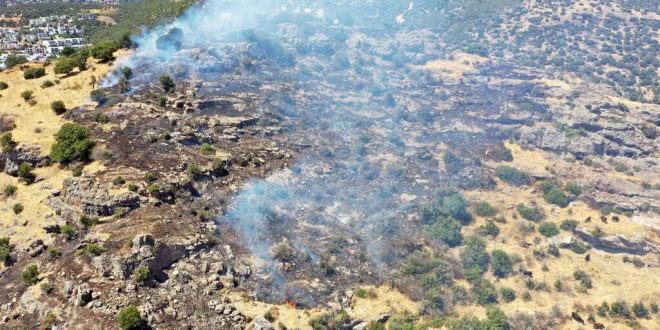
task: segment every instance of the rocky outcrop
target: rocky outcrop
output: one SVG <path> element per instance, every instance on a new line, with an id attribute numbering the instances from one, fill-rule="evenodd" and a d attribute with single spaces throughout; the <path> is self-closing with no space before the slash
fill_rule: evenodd
<path id="1" fill-rule="evenodd" d="M 79 207 L 83 213 L 94 216 L 106 216 L 114 214 L 115 210 L 120 207 L 132 209 L 137 208 L 140 203 L 140 196 L 133 192 L 125 192 L 111 196 L 108 192 L 95 178 L 83 177 L 74 177 L 64 180 L 64 187 L 61 192 L 61 199 L 70 206 L 74 205 Z"/>
<path id="2" fill-rule="evenodd" d="M 18 166 L 23 163 L 28 163 L 35 167 L 41 167 L 50 164 L 50 159 L 47 157 L 42 155 L 38 147 L 18 147 L 13 151 L 6 153 L 0 151 L 0 168 L 7 174 L 13 176 L 18 176 Z"/>
<path id="3" fill-rule="evenodd" d="M 576 228 L 575 232 L 576 236 L 588 243 L 593 247 L 610 253 L 622 253 L 640 255 L 644 255 L 649 253 L 660 254 L 660 246 L 641 238 L 628 238 L 619 234 L 602 237 L 595 237 L 584 228 Z"/>

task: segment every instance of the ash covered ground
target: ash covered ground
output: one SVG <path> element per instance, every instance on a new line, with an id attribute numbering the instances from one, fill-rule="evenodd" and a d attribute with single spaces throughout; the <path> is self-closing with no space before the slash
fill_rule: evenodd
<path id="1" fill-rule="evenodd" d="M 127 91 L 118 86 L 121 70 L 106 78 L 104 105 L 77 109 L 68 118 L 90 126 L 99 144 L 95 158 L 102 159 L 104 170 L 69 179 L 48 202 L 58 213 L 56 226 L 77 223 L 80 213 L 105 219 L 91 230 L 28 247 L 24 252 L 45 259 L 45 245 L 60 246 L 65 256 L 78 257 L 91 244 L 102 245 L 106 253 L 84 255 L 71 263 L 54 262 L 45 266 L 58 290 L 41 300 L 29 297 L 22 285 L 12 284 L 31 259 L 18 259 L 13 267 L 3 270 L 3 285 L 11 297 L 3 303 L 9 324 L 39 324 L 53 304 L 66 303 L 59 313 L 68 325 L 110 326 L 117 311 L 128 303 L 139 303 L 142 314 L 154 328 L 245 328 L 250 319 L 234 306 L 237 291 L 247 299 L 276 304 L 289 303 L 301 308 L 319 307 L 351 308 L 351 287 L 389 284 L 414 300 L 426 301 L 424 312 L 433 315 L 452 310 L 448 290 L 439 294 L 447 303 L 438 305 L 416 281 L 418 273 L 409 271 L 416 260 L 439 257 L 431 280 L 434 290 L 469 276 L 446 239 L 438 239 L 431 229 L 437 217 L 449 217 L 466 228 L 475 221 L 461 192 L 500 192 L 503 179 L 497 167 L 512 161 L 510 143 L 545 152 L 559 165 L 531 172 L 512 187 L 562 177 L 560 186 L 570 181 L 591 188 L 568 198 L 597 209 L 606 207 L 657 225 L 658 191 L 606 177 L 597 168 L 586 177 L 570 164 L 609 157 L 636 170 L 643 180 L 658 173 L 657 142 L 641 129 L 658 124 L 658 106 L 648 103 L 626 110 L 604 97 L 608 86 L 579 84 L 573 91 L 558 88 L 543 68 L 519 65 L 501 58 L 469 54 L 448 45 L 434 6 L 425 3 L 393 8 L 384 3 L 329 4 L 298 2 L 277 3 L 208 1 L 197 6 L 171 24 L 136 37 L 137 50 L 118 65 L 131 67 L 134 73 Z M 648 257 L 647 264 L 657 263 L 657 231 L 632 244 L 596 239 L 586 230 L 575 237 L 604 250 Z M 165 94 L 158 80 L 163 73 L 173 77 L 175 92 Z M 538 240 L 528 244 L 526 234 L 518 239 L 521 246 L 544 248 L 549 242 Z M 148 280 L 135 284 L 136 269 L 149 268 Z M 128 191 L 115 185 L 117 176 L 136 186 Z M 514 273 L 526 276 L 521 264 Z"/>

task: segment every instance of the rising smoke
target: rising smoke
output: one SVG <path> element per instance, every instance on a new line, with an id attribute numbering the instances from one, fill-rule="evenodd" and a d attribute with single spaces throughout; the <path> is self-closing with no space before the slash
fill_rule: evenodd
<path id="1" fill-rule="evenodd" d="M 240 57 L 248 57 L 262 65 L 253 73 L 263 85 L 283 81 L 293 87 L 278 95 L 266 111 L 278 114 L 293 126 L 291 134 L 308 146 L 298 155 L 294 165 L 264 179 L 249 182 L 234 196 L 225 213 L 218 216 L 218 221 L 230 224 L 239 232 L 254 255 L 257 272 L 271 280 L 274 286 L 284 286 L 288 275 L 279 268 L 279 262 L 273 257 L 273 247 L 285 240 L 312 265 L 320 265 L 327 250 L 327 242 L 339 236 L 358 250 L 347 254 L 384 270 L 394 261 L 399 236 L 414 241 L 418 235 L 410 214 L 442 184 L 432 136 L 426 134 L 442 125 L 442 117 L 432 114 L 433 101 L 418 96 L 429 94 L 435 82 L 419 68 L 409 64 L 419 62 L 419 50 L 435 51 L 434 46 L 400 44 L 391 40 L 395 33 L 385 34 L 341 23 L 346 12 L 332 15 L 316 2 L 270 1 L 229 1 L 211 0 L 193 8 L 175 22 L 145 33 L 135 39 L 139 46 L 137 52 L 124 65 L 143 67 L 142 82 L 152 81 L 158 74 L 168 71 L 180 78 L 199 76 L 205 81 L 219 81 L 234 71 Z M 350 5 L 343 5 L 344 10 L 350 12 Z"/>

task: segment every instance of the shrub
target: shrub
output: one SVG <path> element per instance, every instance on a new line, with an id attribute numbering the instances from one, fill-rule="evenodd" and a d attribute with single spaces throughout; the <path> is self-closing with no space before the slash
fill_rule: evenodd
<path id="1" fill-rule="evenodd" d="M 217 158 L 213 161 L 212 168 L 213 172 L 219 175 L 223 176 L 228 174 L 229 172 L 227 168 L 227 161 L 223 159 L 219 158 Z"/>
<path id="2" fill-rule="evenodd" d="M 216 152 L 212 146 L 208 144 L 203 144 L 200 149 L 200 153 L 203 155 L 214 155 Z"/>
<path id="3" fill-rule="evenodd" d="M 16 192 L 18 188 L 15 186 L 11 184 L 9 184 L 4 187 L 3 192 L 4 196 L 7 197 L 13 196 Z"/>
<path id="4" fill-rule="evenodd" d="M 145 321 L 141 317 L 140 313 L 136 306 L 131 305 L 124 308 L 120 310 L 117 316 L 117 322 L 119 326 L 122 330 L 137 330 L 143 327 Z"/>
<path id="5" fill-rule="evenodd" d="M 129 191 L 134 192 L 136 192 L 137 191 L 139 187 L 136 184 L 130 183 L 127 187 Z"/>
<path id="6" fill-rule="evenodd" d="M 126 207 L 117 207 L 116 209 L 115 207 L 114 216 L 117 218 L 122 218 L 126 217 L 127 214 L 129 209 Z"/>
<path id="7" fill-rule="evenodd" d="M 513 269 L 513 263 L 508 254 L 502 250 L 493 250 L 492 253 L 492 263 L 491 261 L 493 273 L 497 277 L 502 278 L 506 278 L 512 273 Z"/>
<path id="8" fill-rule="evenodd" d="M 149 267 L 144 266 L 136 269 L 134 275 L 134 279 L 136 282 L 143 283 L 148 279 L 151 271 L 150 271 Z"/>
<path id="9" fill-rule="evenodd" d="M 550 244 L 547 249 L 547 253 L 555 257 L 559 257 L 560 253 L 559 248 L 554 244 Z"/>
<path id="10" fill-rule="evenodd" d="M 344 329 L 350 329 L 352 321 L 350 317 L 346 311 L 342 310 L 338 310 L 333 312 L 320 315 L 310 320 L 309 323 L 310 327 L 314 330 Z"/>
<path id="11" fill-rule="evenodd" d="M 75 232 L 74 227 L 68 224 L 66 224 L 60 227 L 60 233 L 69 237 L 73 236 L 73 235 Z"/>
<path id="12" fill-rule="evenodd" d="M 547 202 L 561 207 L 565 207 L 568 205 L 569 201 L 567 197 L 562 191 L 557 188 L 552 188 L 544 197 L 544 198 Z"/>
<path id="13" fill-rule="evenodd" d="M 451 287 L 452 297 L 452 301 L 454 304 L 465 305 L 469 302 L 470 297 L 468 292 L 466 288 L 463 286 L 459 285 L 455 285 Z"/>
<path id="14" fill-rule="evenodd" d="M 610 317 L 630 318 L 633 316 L 632 315 L 629 308 L 624 300 L 619 300 L 619 301 L 612 303 L 610 307 Z"/>
<path id="15" fill-rule="evenodd" d="M 580 286 L 584 289 L 591 289 L 592 287 L 592 282 L 591 277 L 585 272 L 580 270 L 576 270 L 573 275 L 574 279 L 580 282 Z"/>
<path id="16" fill-rule="evenodd" d="M 23 212 L 24 208 L 22 204 L 18 203 L 17 203 L 12 206 L 12 209 L 15 214 L 19 214 Z"/>
<path id="17" fill-rule="evenodd" d="M 7 153 L 11 152 L 15 149 L 18 144 L 13 140 L 13 136 L 11 132 L 7 132 L 0 135 L 0 147 L 2 148 L 2 152 Z"/>
<path id="18" fill-rule="evenodd" d="M 76 59 L 69 57 L 61 57 L 55 65 L 53 70 L 55 74 L 60 75 L 67 75 L 71 73 L 78 65 Z"/>
<path id="19" fill-rule="evenodd" d="M 465 240 L 464 247 L 460 253 L 460 257 L 465 270 L 472 269 L 478 270 L 482 275 L 487 270 L 489 263 L 489 257 L 486 251 L 486 245 L 484 241 L 479 237 L 475 235 L 472 235 Z"/>
<path id="20" fill-rule="evenodd" d="M 458 173 L 464 166 L 463 162 L 458 156 L 453 153 L 449 151 L 447 151 L 443 156 L 443 160 L 445 165 L 445 169 L 446 169 L 448 173 Z"/>
<path id="21" fill-rule="evenodd" d="M 126 183 L 125 179 L 119 175 L 112 180 L 113 185 L 118 186 L 120 186 Z"/>
<path id="22" fill-rule="evenodd" d="M 517 186 L 524 185 L 529 183 L 529 177 L 527 173 L 518 170 L 512 167 L 508 166 L 501 166 L 497 168 L 495 173 L 497 177 L 506 182 L 513 185 Z"/>
<path id="23" fill-rule="evenodd" d="M 62 254 L 60 250 L 56 248 L 52 247 L 51 247 L 49 248 L 48 249 L 48 253 L 51 259 L 58 259 Z"/>
<path id="24" fill-rule="evenodd" d="M 52 160 L 62 163 L 67 163 L 75 160 L 79 160 L 83 161 L 88 160 L 91 151 L 95 144 L 91 139 L 89 129 L 81 125 L 74 123 L 65 123 L 55 135 L 56 142 L 53 144 L 50 154 Z"/>
<path id="25" fill-rule="evenodd" d="M 597 314 L 601 317 L 606 317 L 610 310 L 610 308 L 607 302 L 603 302 L 602 304 L 597 307 Z"/>
<path id="26" fill-rule="evenodd" d="M 159 77 L 159 81 L 162 88 L 165 93 L 168 94 L 174 91 L 175 87 L 175 84 L 173 80 L 170 75 L 164 74 L 163 74 Z"/>
<path id="27" fill-rule="evenodd" d="M 457 191 L 450 189 L 439 190 L 437 199 L 429 206 L 423 209 L 422 212 L 423 221 L 427 223 L 432 223 L 437 216 L 450 216 L 464 224 L 469 222 L 472 218 L 467 210 L 468 203 Z"/>
<path id="28" fill-rule="evenodd" d="M 367 296 L 367 292 L 366 290 L 362 288 L 359 288 L 355 290 L 354 295 L 355 296 L 359 298 L 366 298 Z"/>
<path id="29" fill-rule="evenodd" d="M 559 234 L 559 230 L 555 224 L 550 222 L 544 222 L 539 225 L 538 230 L 543 236 L 550 238 L 555 236 Z"/>
<path id="30" fill-rule="evenodd" d="M 557 188 L 556 184 L 553 181 L 549 179 L 539 181 L 536 185 L 537 189 L 541 191 L 545 196 L 546 193 L 547 195 L 550 190 L 555 189 Z"/>
<path id="31" fill-rule="evenodd" d="M 500 232 L 498 227 L 497 226 L 493 221 L 489 221 L 484 225 L 480 226 L 477 231 L 481 236 L 487 236 L 496 237 L 499 233 Z"/>
<path id="32" fill-rule="evenodd" d="M 203 173 L 203 172 L 199 166 L 199 165 L 195 163 L 192 163 L 188 165 L 187 170 L 188 174 L 193 178 L 197 178 L 200 177 Z"/>
<path id="33" fill-rule="evenodd" d="M 615 161 L 614 166 L 615 171 L 620 172 L 626 172 L 628 169 L 626 165 L 621 163 L 616 162 Z"/>
<path id="34" fill-rule="evenodd" d="M 511 302 L 515 300 L 516 298 L 516 293 L 514 289 L 506 287 L 504 287 L 500 289 L 500 293 L 502 297 L 502 299 L 506 302 Z"/>
<path id="35" fill-rule="evenodd" d="M 25 268 L 22 274 L 22 278 L 27 284 L 32 285 L 37 284 L 39 275 L 38 266 L 34 264 Z"/>
<path id="36" fill-rule="evenodd" d="M 1 238 L 0 239 L 0 262 L 1 260 L 4 264 L 5 263 L 10 260 L 12 250 L 13 250 L 8 237 L 3 237 Z"/>
<path id="37" fill-rule="evenodd" d="M 542 209 L 537 206 L 527 206 L 523 204 L 518 204 L 517 209 L 518 213 L 525 219 L 530 221 L 537 222 L 542 220 L 545 218 L 545 214 L 544 214 Z"/>
<path id="38" fill-rule="evenodd" d="M 25 70 L 23 74 L 23 75 L 26 80 L 35 79 L 42 77 L 46 75 L 45 69 L 43 68 L 30 68 L 26 70 Z"/>
<path id="39" fill-rule="evenodd" d="M 589 246 L 579 242 L 576 242 L 572 244 L 570 248 L 574 253 L 579 254 L 584 254 L 590 248 Z"/>
<path id="40" fill-rule="evenodd" d="M 99 245 L 95 243 L 91 243 L 86 246 L 85 250 L 88 254 L 95 255 L 99 255 L 104 252 L 104 249 Z"/>
<path id="41" fill-rule="evenodd" d="M 89 228 L 97 224 L 98 224 L 98 218 L 92 217 L 88 215 L 84 214 L 82 214 L 79 219 L 80 223 L 86 228 Z"/>
<path id="42" fill-rule="evenodd" d="M 484 279 L 479 284 L 474 286 L 472 290 L 473 292 L 473 296 L 477 303 L 484 306 L 492 304 L 497 303 L 497 293 L 496 289 L 493 284 L 488 281 Z"/>
<path id="43" fill-rule="evenodd" d="M 6 82 L 0 81 L 0 91 L 9 88 L 9 86 Z"/>
<path id="44" fill-rule="evenodd" d="M 582 188 L 578 185 L 573 183 L 570 183 L 566 185 L 566 190 L 575 196 L 579 196 L 582 192 Z"/>
<path id="45" fill-rule="evenodd" d="M 121 70 L 123 78 L 130 80 L 133 76 L 133 72 L 131 68 L 129 67 L 123 67 Z"/>
<path id="46" fill-rule="evenodd" d="M 90 91 L 90 97 L 93 101 L 97 102 L 98 105 L 100 105 L 104 104 L 108 100 L 105 94 L 102 90 L 98 89 L 97 89 Z"/>
<path id="47" fill-rule="evenodd" d="M 494 207 L 491 206 L 488 202 L 484 201 L 480 201 L 475 204 L 474 209 L 476 214 L 483 217 L 492 217 L 496 215 L 496 211 Z"/>
<path id="48" fill-rule="evenodd" d="M 567 220 L 562 221 L 560 225 L 560 229 L 567 231 L 574 231 L 578 224 L 578 222 L 574 220 L 567 219 Z"/>
<path id="49" fill-rule="evenodd" d="M 499 308 L 492 306 L 487 308 L 486 312 L 487 316 L 486 325 L 486 329 L 494 329 L 503 330 L 510 329 L 508 318 L 504 312 Z"/>
<path id="50" fill-rule="evenodd" d="M 95 114 L 94 112 L 93 120 L 97 123 L 104 124 L 109 122 L 109 120 L 108 116 L 104 113 L 100 112 L 96 112 Z"/>
<path id="51" fill-rule="evenodd" d="M 44 89 L 52 87 L 55 85 L 53 81 L 49 80 L 45 80 L 41 85 L 41 88 Z"/>
<path id="52" fill-rule="evenodd" d="M 636 303 L 632 305 L 632 310 L 635 316 L 639 318 L 645 318 L 649 316 L 649 311 L 641 301 Z"/>
<path id="53" fill-rule="evenodd" d="M 67 110 L 63 102 L 61 101 L 53 101 L 50 106 L 52 111 L 56 114 L 59 115 L 63 114 Z"/>
<path id="54" fill-rule="evenodd" d="M 21 92 L 20 96 L 25 100 L 23 101 L 29 101 L 33 96 L 33 91 L 29 90 L 24 90 L 26 91 Z"/>
<path id="55" fill-rule="evenodd" d="M 461 227 L 460 223 L 451 217 L 440 216 L 426 229 L 432 237 L 439 239 L 449 246 L 454 247 L 460 245 L 463 239 L 461 232 Z"/>
<path id="56" fill-rule="evenodd" d="M 40 287 L 41 291 L 46 294 L 50 294 L 53 290 L 52 284 L 45 282 L 40 285 Z"/>
<path id="57" fill-rule="evenodd" d="M 30 183 L 34 182 L 36 175 L 32 172 L 33 168 L 31 164 L 26 162 L 24 162 L 19 165 L 18 172 L 18 176 L 25 182 L 29 184 Z"/>

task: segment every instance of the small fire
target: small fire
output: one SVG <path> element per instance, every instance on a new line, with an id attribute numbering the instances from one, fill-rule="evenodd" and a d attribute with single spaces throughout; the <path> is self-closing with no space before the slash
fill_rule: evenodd
<path id="1" fill-rule="evenodd" d="M 296 302 L 294 300 L 290 299 L 285 299 L 285 303 L 288 307 L 292 308 L 296 308 L 297 306 Z"/>

